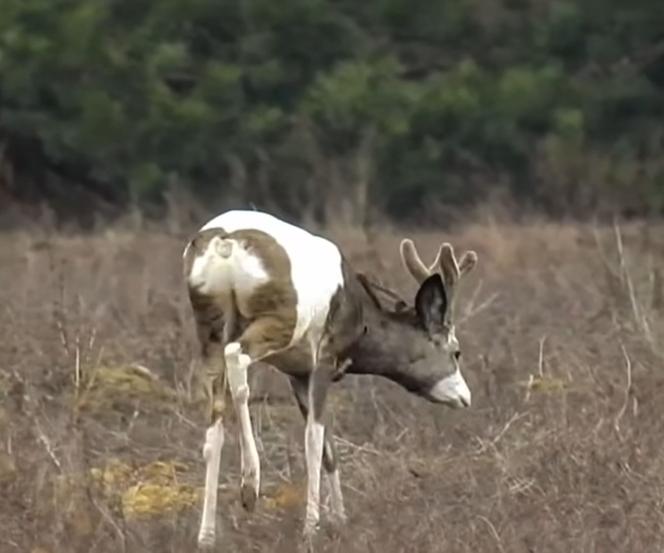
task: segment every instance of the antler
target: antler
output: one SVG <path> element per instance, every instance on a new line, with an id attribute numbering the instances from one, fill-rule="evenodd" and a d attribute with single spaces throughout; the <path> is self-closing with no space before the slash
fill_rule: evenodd
<path id="1" fill-rule="evenodd" d="M 407 238 L 402 240 L 400 247 L 401 256 L 404 266 L 417 282 L 421 283 L 435 272 L 439 265 L 447 291 L 451 295 L 458 280 L 473 269 L 476 265 L 478 257 L 475 251 L 471 250 L 465 251 L 458 262 L 452 246 L 448 241 L 442 244 L 433 263 L 427 267 L 422 261 L 412 240 Z"/>

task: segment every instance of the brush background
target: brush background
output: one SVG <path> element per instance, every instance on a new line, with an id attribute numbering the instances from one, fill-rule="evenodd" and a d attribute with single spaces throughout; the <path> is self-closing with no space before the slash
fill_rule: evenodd
<path id="1" fill-rule="evenodd" d="M 464 284 L 457 305 L 465 375 L 473 392 L 473 408 L 457 412 L 423 402 L 385 380 L 349 376 L 333 389 L 329 404 L 340 449 L 342 481 L 350 520 L 340 537 L 322 533 L 319 551 L 598 552 L 659 551 L 663 545 L 662 352 L 661 254 L 664 248 L 662 226 L 636 223 L 604 227 L 577 223 L 552 223 L 539 218 L 515 225 L 507 219 L 479 213 L 447 233 L 387 228 L 375 235 L 330 227 L 324 233 L 340 242 L 353 262 L 410 298 L 416 288 L 397 258 L 399 238 L 412 236 L 425 259 L 431 258 L 444 238 L 460 249 L 475 248 L 481 263 Z M 204 468 L 201 452 L 205 421 L 194 375 L 197 361 L 192 323 L 179 273 L 184 238 L 153 229 L 122 227 L 94 234 L 18 231 L 0 235 L 0 321 L 3 339 L 0 348 L 0 489 L 1 552 L 129 551 L 190 551 L 195 541 L 201 502 L 191 500 L 176 511 L 162 510 L 157 495 L 150 516 L 134 517 L 122 505 L 123 483 L 109 479 L 106 496 L 85 475 L 115 460 L 135 467 L 160 461 L 181 464 L 176 481 L 195 493 L 202 487 Z M 219 510 L 220 550 L 293 551 L 304 506 L 303 423 L 283 377 L 266 366 L 252 370 L 252 411 L 263 467 L 262 496 L 253 515 L 244 514 L 239 502 L 239 454 L 235 422 L 229 423 L 222 461 Z M 80 389 L 111 366 L 121 371 L 134 363 L 148 369 L 161 388 L 143 387 L 141 378 L 118 391 L 98 385 L 75 417 L 77 373 Z"/>

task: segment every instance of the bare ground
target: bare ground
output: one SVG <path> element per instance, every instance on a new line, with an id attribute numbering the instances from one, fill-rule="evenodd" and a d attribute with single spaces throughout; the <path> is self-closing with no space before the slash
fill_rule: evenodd
<path id="1" fill-rule="evenodd" d="M 411 232 L 424 256 L 432 256 L 441 240 L 451 240 L 457 249 L 476 248 L 481 263 L 460 294 L 458 330 L 474 406 L 457 412 L 423 402 L 388 381 L 350 376 L 334 389 L 330 402 L 342 460 L 342 479 L 350 520 L 340 537 L 320 535 L 319 552 L 656 552 L 664 549 L 664 428 L 662 422 L 664 302 L 661 279 L 664 228 L 642 224 L 616 229 L 537 222 L 519 225 L 483 221 L 456 228 L 453 233 Z M 22 232 L 0 234 L 0 529 L 0 552 L 179 552 L 195 550 L 204 466 L 200 453 L 205 427 L 200 393 L 195 386 L 196 348 L 179 268 L 183 239 L 163 233 L 113 230 L 91 236 Z M 239 503 L 238 446 L 234 426 L 230 428 L 223 453 L 219 511 L 219 551 L 294 552 L 304 506 L 303 423 L 282 377 L 267 366 L 254 369 L 252 410 L 263 468 L 262 496 L 253 515 L 244 513 Z M 333 232 L 358 267 L 369 269 L 409 297 L 415 288 L 398 261 L 399 232 L 387 230 L 369 246 L 358 234 Z"/>

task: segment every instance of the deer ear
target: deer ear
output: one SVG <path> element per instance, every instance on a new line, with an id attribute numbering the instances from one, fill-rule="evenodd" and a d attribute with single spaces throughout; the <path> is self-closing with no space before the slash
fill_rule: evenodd
<path id="1" fill-rule="evenodd" d="M 438 273 L 434 273 L 423 281 L 416 295 L 415 302 L 416 311 L 419 319 L 427 331 L 432 332 L 440 331 L 444 322 L 448 305 L 448 301 L 441 275 Z"/>

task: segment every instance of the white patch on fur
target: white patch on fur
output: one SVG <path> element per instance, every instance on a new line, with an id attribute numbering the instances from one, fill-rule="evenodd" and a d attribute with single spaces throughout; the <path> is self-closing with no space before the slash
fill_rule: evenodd
<path id="1" fill-rule="evenodd" d="M 221 452 L 224 440 L 224 433 L 222 421 L 220 419 L 207 429 L 205 443 L 203 449 L 203 455 L 206 462 L 206 471 L 203 510 L 198 538 L 198 542 L 201 547 L 210 547 L 214 544 L 215 538 L 215 522 L 217 502 L 217 494 L 220 464 Z"/>
<path id="2" fill-rule="evenodd" d="M 310 414 L 307 420 L 305 432 L 305 454 L 308 480 L 307 485 L 307 499 L 305 519 L 305 534 L 313 533 L 319 521 L 320 515 L 320 479 L 322 460 L 324 441 L 324 425 L 319 422 L 316 422 Z"/>
<path id="3" fill-rule="evenodd" d="M 203 293 L 222 293 L 232 288 L 242 295 L 249 294 L 258 286 L 268 281 L 269 277 L 260 258 L 246 249 L 243 244 L 235 240 L 226 240 L 215 236 L 208 244 L 204 252 L 194 259 L 189 276 L 189 281 L 192 286 L 197 287 Z"/>
<path id="4" fill-rule="evenodd" d="M 429 394 L 434 400 L 445 403 L 449 403 L 457 407 L 470 406 L 471 400 L 471 392 L 466 382 L 458 368 L 453 374 L 442 379 L 435 384 L 431 389 Z"/>
<path id="5" fill-rule="evenodd" d="M 251 361 L 249 356 L 241 352 L 241 345 L 236 342 L 231 342 L 224 349 L 228 380 L 231 393 L 239 417 L 241 438 L 240 442 L 241 450 L 241 463 L 242 485 L 249 484 L 254 490 L 257 497 L 260 485 L 260 463 L 256 445 L 248 406 L 249 392 L 247 377 L 247 371 Z"/>
<path id="6" fill-rule="evenodd" d="M 232 210 L 217 216 L 204 225 L 201 230 L 212 228 L 223 228 L 228 232 L 244 229 L 255 229 L 267 233 L 279 243 L 288 255 L 291 266 L 291 278 L 298 298 L 297 309 L 297 321 L 291 345 L 300 340 L 307 331 L 311 331 L 313 336 L 320 336 L 326 320 L 331 299 L 339 287 L 344 284 L 341 266 L 342 257 L 337 246 L 328 240 L 263 212 L 246 210 Z M 241 264 L 244 271 L 251 273 L 250 269 L 244 266 L 250 260 L 238 258 L 237 263 Z"/>

